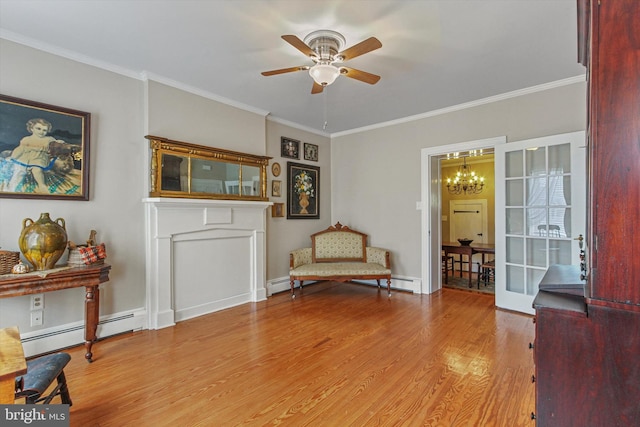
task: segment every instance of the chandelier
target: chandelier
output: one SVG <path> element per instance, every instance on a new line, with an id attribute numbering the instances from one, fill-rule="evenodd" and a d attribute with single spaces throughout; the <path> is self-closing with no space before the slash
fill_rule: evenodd
<path id="1" fill-rule="evenodd" d="M 463 157 L 463 164 L 459 166 L 455 176 L 453 179 L 447 177 L 447 189 L 450 194 L 478 194 L 482 192 L 484 185 L 484 177 L 479 177 L 466 163 L 466 157 Z"/>

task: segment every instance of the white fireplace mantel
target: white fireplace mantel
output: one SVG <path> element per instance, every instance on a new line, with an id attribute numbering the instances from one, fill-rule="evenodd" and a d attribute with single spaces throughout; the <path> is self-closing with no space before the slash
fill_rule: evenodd
<path id="1" fill-rule="evenodd" d="M 158 329 L 174 325 L 179 321 L 248 302 L 266 299 L 266 210 L 272 203 L 268 202 L 157 198 L 149 198 L 142 200 L 145 204 L 146 240 L 146 294 L 149 329 Z"/>

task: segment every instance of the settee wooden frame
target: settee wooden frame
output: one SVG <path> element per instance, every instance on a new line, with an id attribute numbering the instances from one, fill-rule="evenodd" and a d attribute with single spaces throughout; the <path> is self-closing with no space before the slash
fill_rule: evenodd
<path id="1" fill-rule="evenodd" d="M 380 248 L 367 246 L 367 234 L 349 228 L 337 222 L 335 226 L 331 226 L 324 230 L 311 235 L 312 247 L 294 250 L 290 254 L 290 281 L 292 298 L 295 297 L 294 286 L 297 279 L 301 290 L 305 281 L 312 280 L 326 280 L 342 282 L 348 282 L 354 280 L 375 280 L 380 288 L 380 280 L 386 279 L 388 296 L 391 296 L 391 272 L 390 251 Z"/>

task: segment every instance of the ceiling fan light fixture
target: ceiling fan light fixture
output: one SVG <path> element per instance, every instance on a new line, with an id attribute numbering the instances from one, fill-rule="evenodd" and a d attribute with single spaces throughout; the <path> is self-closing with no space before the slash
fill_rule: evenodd
<path id="1" fill-rule="evenodd" d="M 299 71 L 308 71 L 314 82 L 310 94 L 322 93 L 324 87 L 330 85 L 342 74 L 349 78 L 373 85 L 380 81 L 380 76 L 352 68 L 342 66 L 341 63 L 382 47 L 380 41 L 374 37 L 370 37 L 344 50 L 345 40 L 341 34 L 330 30 L 318 30 L 309 34 L 302 40 L 295 35 L 289 34 L 282 35 L 281 38 L 298 50 L 315 64 L 311 66 L 298 66 L 262 72 L 262 76 L 271 76 Z"/>
<path id="2" fill-rule="evenodd" d="M 318 63 L 309 69 L 309 74 L 317 84 L 324 86 L 328 86 L 334 82 L 340 74 L 340 69 L 330 64 L 326 64 Z"/>

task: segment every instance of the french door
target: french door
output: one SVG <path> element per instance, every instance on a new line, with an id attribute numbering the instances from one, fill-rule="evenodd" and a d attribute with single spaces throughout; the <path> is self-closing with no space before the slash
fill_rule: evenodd
<path id="1" fill-rule="evenodd" d="M 585 132 L 571 133 L 521 141 L 495 146 L 496 210 L 496 305 L 501 308 L 533 314 L 532 302 L 538 290 L 538 285 L 548 267 L 553 264 L 579 264 L 578 235 L 585 233 L 586 215 L 586 165 Z"/>

